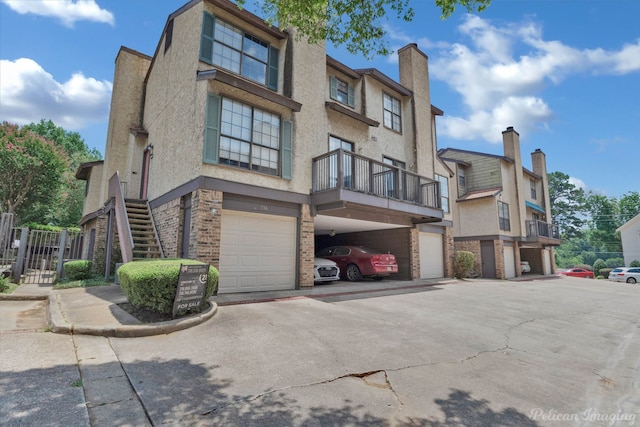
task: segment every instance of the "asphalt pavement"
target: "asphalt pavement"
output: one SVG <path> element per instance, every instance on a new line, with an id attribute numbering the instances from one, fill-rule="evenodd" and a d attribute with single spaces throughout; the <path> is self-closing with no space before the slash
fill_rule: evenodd
<path id="1" fill-rule="evenodd" d="M 135 426 L 158 425 L 193 426 L 348 426 L 564 426 L 636 425 L 640 424 L 640 286 L 596 280 L 530 276 L 525 281 L 436 281 L 339 283 L 316 286 L 313 290 L 216 296 L 208 313 L 186 325 L 176 321 L 161 325 L 141 325 L 117 309 L 121 296 L 117 287 L 55 291 L 42 287 L 22 291 L 30 300 L 0 300 L 0 424 L 12 426 Z"/>

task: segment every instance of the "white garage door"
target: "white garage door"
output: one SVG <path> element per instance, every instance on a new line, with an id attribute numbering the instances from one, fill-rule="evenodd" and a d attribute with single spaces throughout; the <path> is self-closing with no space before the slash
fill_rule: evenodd
<path id="1" fill-rule="evenodd" d="M 433 233 L 419 232 L 419 239 L 420 263 L 420 278 L 440 278 L 444 277 L 444 262 L 442 238 L 442 234 Z"/>
<path id="2" fill-rule="evenodd" d="M 296 218 L 225 210 L 222 215 L 219 293 L 250 292 L 259 291 L 295 289 L 296 243 Z"/>
<path id="3" fill-rule="evenodd" d="M 552 274 L 551 255 L 551 251 L 549 250 L 543 250 L 544 263 L 543 270 L 545 275 L 549 275 Z"/>
<path id="4" fill-rule="evenodd" d="M 511 278 L 516 277 L 515 262 L 515 255 L 513 246 L 504 246 L 503 250 L 504 256 L 504 261 L 506 278 Z"/>

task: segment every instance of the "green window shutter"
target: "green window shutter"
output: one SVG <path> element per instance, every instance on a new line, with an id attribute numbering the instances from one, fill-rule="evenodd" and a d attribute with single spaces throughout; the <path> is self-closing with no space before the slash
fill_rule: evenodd
<path id="1" fill-rule="evenodd" d="M 279 49 L 269 45 L 268 74 L 268 80 L 267 84 L 268 88 L 277 91 L 278 89 L 278 73 L 279 53 Z"/>
<path id="2" fill-rule="evenodd" d="M 214 40 L 215 18 L 214 16 L 206 12 L 203 13 L 203 18 L 201 35 L 200 60 L 209 63 L 213 63 L 213 48 Z"/>
<path id="3" fill-rule="evenodd" d="M 348 86 L 348 105 L 353 108 L 355 107 L 354 93 L 354 89 L 353 86 L 349 85 Z"/>
<path id="4" fill-rule="evenodd" d="M 218 164 L 218 158 L 219 133 L 220 113 L 220 97 L 214 94 L 208 94 L 206 113 L 206 118 L 204 138 L 203 157 L 203 161 L 206 163 Z"/>
<path id="5" fill-rule="evenodd" d="M 330 98 L 333 99 L 337 99 L 337 80 L 335 77 L 331 76 L 330 77 Z"/>
<path id="6" fill-rule="evenodd" d="M 281 144 L 281 162 L 282 178 L 288 179 L 292 179 L 292 121 L 282 119 L 282 126 L 281 135 L 282 139 Z"/>

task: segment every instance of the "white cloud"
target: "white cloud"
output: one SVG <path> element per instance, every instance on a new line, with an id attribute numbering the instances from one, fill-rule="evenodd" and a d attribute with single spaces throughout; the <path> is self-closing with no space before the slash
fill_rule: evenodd
<path id="1" fill-rule="evenodd" d="M 607 51 L 603 49 L 578 49 L 555 40 L 545 40 L 541 26 L 531 21 L 495 26 L 490 21 L 474 15 L 468 15 L 458 29 L 466 42 L 452 43 L 442 49 L 442 43 L 426 39 L 419 41 L 420 47 L 441 48 L 440 52 L 430 55 L 430 74 L 433 79 L 441 80 L 461 96 L 464 108 L 467 112 L 465 117 L 445 116 L 439 120 L 439 135 L 460 139 L 483 139 L 489 142 L 500 143 L 502 130 L 513 125 L 524 137 L 533 130 L 548 128 L 549 121 L 555 118 L 552 109 L 540 95 L 543 89 L 551 85 L 558 85 L 569 76 L 581 73 L 622 74 L 640 71 L 640 38 L 633 44 L 627 44 L 618 50 Z M 404 43 L 410 39 L 406 34 L 389 31 L 390 37 Z"/>
<path id="2" fill-rule="evenodd" d="M 48 17 L 53 17 L 59 19 L 66 27 L 73 27 L 75 22 L 85 20 L 99 22 L 114 25 L 115 20 L 113 14 L 107 10 L 99 7 L 95 0 L 31 0 L 27 1 L 23 0 L 1 0 L 11 9 L 20 14 L 33 14 Z"/>
<path id="3" fill-rule="evenodd" d="M 106 121 L 108 117 L 112 85 L 109 81 L 100 81 L 93 78 L 88 78 L 79 72 L 72 75 L 70 79 L 63 83 L 57 81 L 36 62 L 28 58 L 21 58 L 15 61 L 0 60 L 0 76 L 0 120 L 7 121 L 21 125 L 39 121 L 43 119 L 50 119 L 57 125 L 69 130 L 78 130 L 93 122 Z"/>

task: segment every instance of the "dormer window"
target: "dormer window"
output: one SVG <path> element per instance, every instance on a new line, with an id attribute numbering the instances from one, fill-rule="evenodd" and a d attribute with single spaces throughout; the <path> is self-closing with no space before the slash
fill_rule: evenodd
<path id="1" fill-rule="evenodd" d="M 352 108 L 354 108 L 355 104 L 354 97 L 354 88 L 346 82 L 342 80 L 332 76 L 330 78 L 330 95 L 331 99 L 335 100 Z"/>
<path id="2" fill-rule="evenodd" d="M 401 105 L 400 100 L 389 95 L 385 93 L 383 96 L 383 112 L 384 126 L 397 132 L 402 132 L 401 121 Z"/>
<path id="3" fill-rule="evenodd" d="M 278 66 L 279 50 L 266 42 L 204 11 L 201 39 L 200 60 L 241 75 L 273 90 L 278 90 Z"/>

